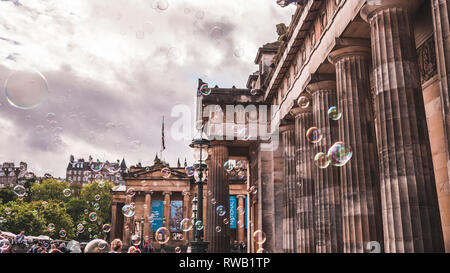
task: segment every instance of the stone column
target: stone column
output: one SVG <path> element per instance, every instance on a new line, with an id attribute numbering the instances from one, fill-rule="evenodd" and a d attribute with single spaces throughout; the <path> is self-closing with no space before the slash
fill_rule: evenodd
<path id="1" fill-rule="evenodd" d="M 379 188 L 378 163 L 374 117 L 371 99 L 369 70 L 370 48 L 362 46 L 349 46 L 335 50 L 331 53 L 329 59 L 336 67 L 337 91 L 337 108 L 342 116 L 338 121 L 331 121 L 339 124 L 339 139 L 352 149 L 353 155 L 350 161 L 340 168 L 341 198 L 343 230 L 344 253 L 364 253 L 368 243 L 372 241 L 380 242 L 381 246 L 383 240 L 381 210 L 381 197 Z"/>
<path id="2" fill-rule="evenodd" d="M 315 170 L 314 176 L 315 202 L 314 212 L 315 214 L 315 240 L 317 253 L 340 253 L 343 251 L 342 240 L 342 228 L 340 196 L 339 169 L 330 166 L 325 169 L 321 169 L 314 165 L 313 169 Z M 310 84 L 307 88 L 312 95 L 313 111 L 313 125 L 317 127 L 323 136 L 323 140 L 316 144 L 309 143 L 314 146 L 314 154 L 321 152 L 326 153 L 335 141 L 338 133 L 337 129 L 337 124 L 331 123 L 328 114 L 328 109 L 336 104 L 336 85 L 335 81 L 323 81 Z"/>
<path id="3" fill-rule="evenodd" d="M 145 218 L 144 223 L 144 238 L 146 241 L 150 239 L 152 237 L 151 234 L 151 226 L 150 219 L 152 208 L 151 196 L 153 192 L 152 191 L 150 192 L 146 192 L 145 195 L 144 217 Z"/>
<path id="4" fill-rule="evenodd" d="M 238 221 L 242 221 L 240 222 L 244 224 L 241 228 L 239 225 L 237 226 L 238 232 L 237 240 L 239 242 L 243 241 L 244 243 L 245 223 L 245 214 L 242 214 L 242 215 L 238 213 Z M 245 195 L 239 195 L 237 196 L 238 202 L 238 208 L 241 207 L 245 209 L 245 205 L 244 203 L 245 199 Z"/>
<path id="5" fill-rule="evenodd" d="M 124 229 L 122 241 L 125 247 L 130 245 L 131 234 L 133 229 L 133 217 L 123 217 L 125 218 L 124 223 Z M 131 204 L 133 198 L 127 195 L 126 198 L 126 203 L 124 204 L 128 205 Z"/>
<path id="6" fill-rule="evenodd" d="M 190 198 L 191 194 L 190 192 L 185 191 L 181 194 L 183 194 L 183 214 L 183 218 L 186 218 L 191 219 L 192 214 L 191 216 L 190 206 L 191 202 Z M 185 239 L 185 241 L 190 241 L 191 239 L 192 230 L 184 233 Z"/>
<path id="7" fill-rule="evenodd" d="M 435 171 L 437 173 L 442 173 L 442 177 L 445 177 L 444 170 L 447 172 L 447 181 L 443 181 L 438 183 L 438 197 L 441 213 L 442 226 L 446 252 L 450 252 L 450 193 L 449 189 L 450 167 L 450 100 L 449 96 L 450 80 L 450 22 L 449 18 L 450 10 L 450 0 L 431 0 L 434 26 L 434 32 L 436 48 L 438 69 L 441 87 L 441 97 L 444 123 L 444 135 L 446 142 L 446 171 L 444 167 L 440 168 Z"/>
<path id="8" fill-rule="evenodd" d="M 409 14 L 417 8 L 421 1 L 413 0 L 405 1 L 393 0 L 379 0 L 377 5 L 365 5 L 362 10 L 362 17 L 371 24 L 372 52 L 375 86 L 378 140 L 380 168 L 382 209 L 385 252 L 443 252 L 442 231 L 437 198 L 423 97 L 419 78 L 413 29 Z"/>
<path id="9" fill-rule="evenodd" d="M 292 113 L 295 117 L 295 144 L 296 164 L 297 172 L 295 193 L 296 191 L 296 204 L 297 234 L 297 252 L 302 253 L 315 253 L 316 249 L 315 244 L 314 199 L 315 201 L 314 194 L 315 190 L 314 185 L 314 179 L 315 167 L 313 162 L 314 156 L 314 147 L 306 138 L 306 131 L 313 126 L 313 118 L 312 107 L 310 106 L 304 109 L 299 107 L 293 109 Z"/>
<path id="10" fill-rule="evenodd" d="M 296 211 L 295 200 L 296 171 L 295 156 L 295 149 L 294 124 L 280 126 L 280 132 L 282 137 L 283 147 L 284 148 L 283 153 L 283 251 L 286 253 L 296 253 L 296 234 L 295 215 Z"/>
<path id="11" fill-rule="evenodd" d="M 165 224 L 163 224 L 163 226 L 169 229 L 170 217 L 171 202 L 170 197 L 172 193 L 173 192 L 169 192 L 165 191 L 164 193 L 163 191 L 164 199 L 164 214 L 165 220 L 166 218 Z"/>
<path id="12" fill-rule="evenodd" d="M 111 241 L 115 239 L 116 237 L 116 232 L 118 223 L 117 222 L 117 203 L 112 203 L 112 210 L 111 223 L 110 240 Z"/>
<path id="13" fill-rule="evenodd" d="M 210 241 L 208 253 L 227 253 L 230 251 L 229 226 L 223 223 L 223 218 L 216 213 L 216 206 L 223 205 L 227 212 L 229 211 L 229 185 L 228 176 L 224 168 L 224 164 L 228 159 L 228 147 L 222 144 L 212 143 L 212 147 L 210 149 L 210 156 L 211 160 L 209 166 L 208 191 L 211 191 L 211 195 L 207 195 L 205 199 L 207 203 L 206 208 L 206 222 L 205 231 L 206 241 Z M 210 203 L 212 198 L 216 200 L 215 204 Z M 216 230 L 220 227 L 220 231 Z"/>

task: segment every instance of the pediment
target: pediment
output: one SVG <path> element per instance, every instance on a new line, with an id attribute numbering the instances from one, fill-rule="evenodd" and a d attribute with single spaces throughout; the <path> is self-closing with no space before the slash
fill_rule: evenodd
<path id="1" fill-rule="evenodd" d="M 159 167 L 148 168 L 144 168 L 134 169 L 135 170 L 129 172 L 126 176 L 126 178 L 131 179 L 157 179 L 161 180 L 168 179 L 187 179 L 189 178 L 185 172 L 180 169 L 170 168 L 171 174 L 169 178 L 164 178 L 162 172 L 161 172 L 165 167 L 161 167 L 157 166 Z"/>

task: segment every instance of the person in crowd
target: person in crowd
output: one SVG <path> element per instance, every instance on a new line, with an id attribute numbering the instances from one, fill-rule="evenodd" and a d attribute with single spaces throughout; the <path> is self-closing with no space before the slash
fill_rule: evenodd
<path id="1" fill-rule="evenodd" d="M 114 239 L 111 243 L 111 251 L 110 249 L 109 253 L 121 253 L 123 245 L 121 240 L 119 239 Z"/>
<path id="2" fill-rule="evenodd" d="M 239 251 L 240 253 L 244 253 L 244 251 L 245 245 L 243 241 L 240 241 L 239 246 Z"/>
<path id="3" fill-rule="evenodd" d="M 152 238 L 149 242 L 148 246 L 148 250 L 149 252 L 147 253 L 154 253 L 155 252 L 154 248 L 152 244 Z"/>
<path id="4" fill-rule="evenodd" d="M 136 247 L 134 246 L 130 246 L 127 253 L 136 253 Z"/>
<path id="5" fill-rule="evenodd" d="M 66 253 L 67 249 L 66 250 L 66 246 L 64 242 L 62 242 L 58 248 L 62 253 Z"/>
<path id="6" fill-rule="evenodd" d="M 24 231 L 21 231 L 17 236 L 16 235 L 15 242 L 19 247 L 24 248 L 25 246 L 25 238 Z"/>
<path id="7" fill-rule="evenodd" d="M 235 239 L 232 245 L 232 253 L 238 253 L 238 249 L 239 247 L 237 239 L 236 241 Z"/>
<path id="8" fill-rule="evenodd" d="M 49 251 L 47 252 L 50 253 L 63 253 L 60 249 L 56 248 L 56 245 L 54 244 L 52 244 Z"/>
<path id="9" fill-rule="evenodd" d="M 11 253 L 11 242 L 10 244 L 9 240 L 3 239 L 0 242 L 0 253 Z"/>
<path id="10" fill-rule="evenodd" d="M 5 239 L 2 234 L 2 231 L 0 229 L 0 240 L 3 239 Z"/>

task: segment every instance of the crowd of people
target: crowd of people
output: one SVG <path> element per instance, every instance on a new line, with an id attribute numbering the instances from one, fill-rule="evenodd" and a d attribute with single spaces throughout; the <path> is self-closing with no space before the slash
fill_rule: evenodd
<path id="1" fill-rule="evenodd" d="M 231 252 L 234 253 L 247 253 L 247 245 L 242 241 L 239 242 L 235 240 L 232 245 Z"/>

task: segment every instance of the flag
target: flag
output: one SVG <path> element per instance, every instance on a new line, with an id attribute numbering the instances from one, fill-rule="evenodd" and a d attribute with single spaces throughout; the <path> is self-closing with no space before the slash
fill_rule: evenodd
<path id="1" fill-rule="evenodd" d="M 165 147 L 165 143 L 164 128 L 164 117 L 163 115 L 162 130 L 162 147 L 161 151 L 165 150 L 166 149 Z"/>

